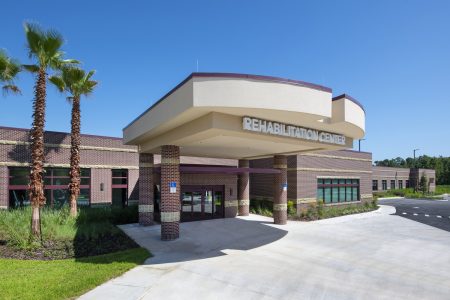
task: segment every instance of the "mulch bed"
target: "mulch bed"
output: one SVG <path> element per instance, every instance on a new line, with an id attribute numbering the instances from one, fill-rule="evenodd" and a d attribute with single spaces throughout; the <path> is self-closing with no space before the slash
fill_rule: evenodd
<path id="1" fill-rule="evenodd" d="M 91 239 L 83 237 L 78 237 L 73 240 L 44 241 L 42 245 L 38 245 L 32 249 L 18 249 L 7 244 L 6 241 L 0 241 L 0 258 L 7 258 L 27 260 L 50 260 L 76 258 L 105 254 L 139 247 L 135 242 L 123 233 L 117 234 L 108 234 L 100 235 L 94 239 Z"/>

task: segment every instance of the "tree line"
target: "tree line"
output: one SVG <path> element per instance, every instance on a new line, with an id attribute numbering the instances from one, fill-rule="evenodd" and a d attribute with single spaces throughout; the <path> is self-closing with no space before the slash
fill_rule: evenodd
<path id="1" fill-rule="evenodd" d="M 81 63 L 79 60 L 65 58 L 65 54 L 62 50 L 64 40 L 61 34 L 53 29 L 45 30 L 40 25 L 33 23 L 25 23 L 24 27 L 28 57 L 32 60 L 32 64 L 22 64 L 17 60 L 10 57 L 5 50 L 0 49 L 0 83 L 4 94 L 21 94 L 21 87 L 16 82 L 18 74 L 23 71 L 30 72 L 35 79 L 34 91 L 32 122 L 30 133 L 31 158 L 28 190 L 32 209 L 31 224 L 31 235 L 38 238 L 41 234 L 40 229 L 40 208 L 44 206 L 46 202 L 43 177 L 44 172 L 44 136 L 46 105 L 46 91 L 48 82 L 55 86 L 65 97 L 72 106 L 71 115 L 71 141 L 69 183 L 68 188 L 70 195 L 70 215 L 76 217 L 78 212 L 77 201 L 80 191 L 80 135 L 81 119 L 80 102 L 81 96 L 88 96 L 93 92 L 98 83 L 92 79 L 95 71 L 86 72 L 80 67 Z"/>
<path id="2" fill-rule="evenodd" d="M 445 157 L 441 156 L 437 157 L 433 157 L 425 155 L 422 155 L 415 159 L 410 157 L 404 159 L 400 157 L 378 161 L 373 162 L 377 166 L 393 167 L 408 168 L 419 168 L 434 169 L 436 172 L 436 183 L 440 185 L 450 184 L 450 157 Z"/>

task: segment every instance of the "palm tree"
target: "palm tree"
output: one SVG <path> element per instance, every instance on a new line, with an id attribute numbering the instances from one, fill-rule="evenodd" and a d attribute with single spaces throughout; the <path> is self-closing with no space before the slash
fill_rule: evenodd
<path id="1" fill-rule="evenodd" d="M 7 94 L 9 92 L 20 94 L 20 89 L 14 84 L 14 80 L 19 72 L 21 71 L 21 67 L 20 63 L 16 60 L 10 58 L 4 50 L 0 49 L 0 83 L 3 83 L 2 89 L 4 94 Z"/>
<path id="2" fill-rule="evenodd" d="M 62 92 L 67 92 L 71 95 L 66 99 L 72 103 L 71 122 L 71 145 L 70 168 L 70 182 L 69 186 L 70 198 L 70 212 L 71 216 L 77 216 L 77 201 L 80 191 L 80 129 L 81 125 L 80 104 L 80 99 L 82 95 L 87 96 L 91 94 L 98 82 L 90 79 L 96 71 L 91 71 L 88 73 L 81 69 L 76 67 L 63 67 L 60 75 L 50 77 L 50 81 Z"/>
<path id="3" fill-rule="evenodd" d="M 44 205 L 46 201 L 44 194 L 43 174 L 44 154 L 44 132 L 46 101 L 46 89 L 47 73 L 48 69 L 57 70 L 68 64 L 75 64 L 79 62 L 68 59 L 63 59 L 64 53 L 60 50 L 64 42 L 62 36 L 57 32 L 53 30 L 45 31 L 35 24 L 26 23 L 24 25 L 29 53 L 29 57 L 36 59 L 36 64 L 22 66 L 27 70 L 36 74 L 35 95 L 33 102 L 33 122 L 31 132 L 31 155 L 32 161 L 30 173 L 29 194 L 32 207 L 32 212 L 31 233 L 36 237 L 40 237 L 40 207 Z"/>

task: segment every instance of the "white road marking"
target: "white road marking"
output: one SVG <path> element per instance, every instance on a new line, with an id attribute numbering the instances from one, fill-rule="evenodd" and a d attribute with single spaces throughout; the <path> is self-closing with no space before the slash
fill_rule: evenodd
<path id="1" fill-rule="evenodd" d="M 408 213 L 404 212 L 401 214 L 405 215 Z"/>
<path id="2" fill-rule="evenodd" d="M 425 214 L 425 217 L 429 217 L 429 215 L 427 214 Z"/>
<path id="3" fill-rule="evenodd" d="M 416 216 L 419 214 L 415 213 L 412 215 Z"/>
<path id="4" fill-rule="evenodd" d="M 435 216 L 438 218 L 442 218 L 443 217 L 439 215 Z"/>
<path id="5" fill-rule="evenodd" d="M 419 207 L 412 207 L 415 209 L 419 209 Z"/>

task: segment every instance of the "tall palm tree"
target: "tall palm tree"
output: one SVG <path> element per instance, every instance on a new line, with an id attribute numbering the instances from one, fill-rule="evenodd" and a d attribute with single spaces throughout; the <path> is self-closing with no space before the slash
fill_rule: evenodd
<path id="1" fill-rule="evenodd" d="M 2 86 L 3 93 L 6 94 L 9 92 L 20 94 L 20 89 L 14 84 L 14 80 L 17 76 L 17 74 L 21 71 L 21 67 L 20 63 L 16 60 L 10 58 L 4 50 L 0 49 L 0 82 Z"/>
<path id="2" fill-rule="evenodd" d="M 79 63 L 75 60 L 67 59 L 63 59 L 64 54 L 61 50 L 64 41 L 61 35 L 57 32 L 53 30 L 44 30 L 39 26 L 35 24 L 25 23 L 24 27 L 27 41 L 27 45 L 29 52 L 29 57 L 36 59 L 36 64 L 22 66 L 27 70 L 36 74 L 35 95 L 33 102 L 33 122 L 31 132 L 31 155 L 32 161 L 30 173 L 29 194 L 32 207 L 32 213 L 31 232 L 36 237 L 40 237 L 40 207 L 44 205 L 46 201 L 44 194 L 43 174 L 44 154 L 44 132 L 46 101 L 46 91 L 47 71 L 50 69 L 56 70 L 60 69 L 65 65 Z"/>
<path id="3" fill-rule="evenodd" d="M 72 102 L 71 123 L 71 145 L 70 168 L 70 182 L 69 186 L 70 198 L 70 213 L 73 217 L 77 215 L 77 201 L 80 191 L 80 129 L 81 125 L 80 104 L 81 95 L 87 96 L 91 94 L 98 82 L 90 79 L 94 75 L 95 71 L 91 71 L 87 73 L 82 69 L 75 67 L 64 67 L 59 75 L 50 77 L 50 81 L 62 92 L 67 92 L 71 95 L 67 98 L 69 102 Z"/>

